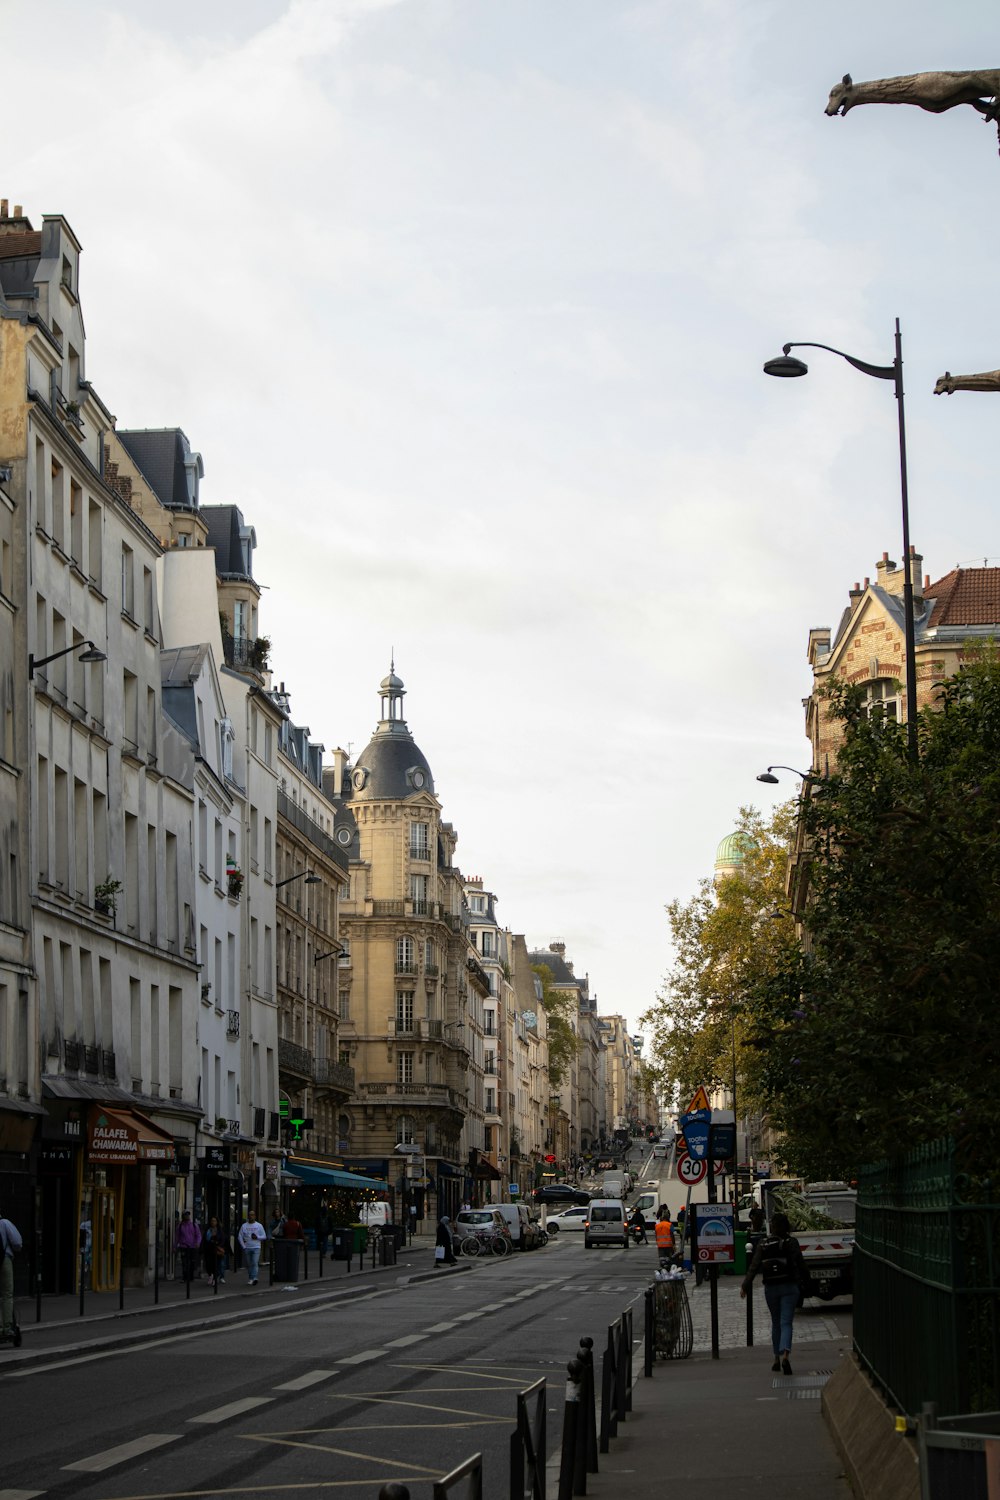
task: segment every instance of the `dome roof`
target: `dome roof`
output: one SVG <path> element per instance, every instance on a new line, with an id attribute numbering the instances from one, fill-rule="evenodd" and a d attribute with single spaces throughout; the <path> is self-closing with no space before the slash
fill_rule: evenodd
<path id="1" fill-rule="evenodd" d="M 415 743 L 402 716 L 402 699 L 405 693 L 404 685 L 396 675 L 393 666 L 380 685 L 379 695 L 382 700 L 382 716 L 368 745 L 356 760 L 350 779 L 351 797 L 356 800 L 385 800 L 396 801 L 425 792 L 434 793 L 433 779 L 428 762 Z"/>
<path id="2" fill-rule="evenodd" d="M 358 757 L 351 774 L 352 800 L 399 800 L 424 792 L 434 793 L 433 779 L 428 762 L 408 732 L 387 734 L 377 732 L 366 748 Z"/>
<path id="3" fill-rule="evenodd" d="M 741 831 L 734 831 L 725 837 L 718 846 L 715 859 L 715 867 L 717 871 L 721 868 L 737 869 L 742 865 L 748 852 L 754 848 L 753 840 L 747 834 Z"/>

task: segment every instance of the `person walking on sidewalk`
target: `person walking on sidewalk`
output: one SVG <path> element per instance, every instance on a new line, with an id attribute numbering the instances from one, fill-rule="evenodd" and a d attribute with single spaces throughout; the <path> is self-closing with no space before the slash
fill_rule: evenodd
<path id="1" fill-rule="evenodd" d="M 801 1249 L 797 1240 L 791 1237 L 789 1220 L 783 1212 L 772 1215 L 770 1235 L 758 1244 L 741 1287 L 741 1298 L 746 1298 L 757 1273 L 761 1273 L 766 1301 L 771 1317 L 774 1360 L 771 1371 L 792 1375 L 789 1357 L 792 1344 L 794 1315 L 806 1277 Z"/>
<path id="2" fill-rule="evenodd" d="M 193 1280 L 197 1254 L 202 1242 L 202 1234 L 198 1225 L 193 1221 L 189 1210 L 183 1210 L 176 1234 L 175 1247 L 180 1253 L 182 1262 L 183 1278 L 186 1283 Z"/>
<path id="3" fill-rule="evenodd" d="M 263 1225 L 258 1222 L 254 1209 L 249 1209 L 247 1216 L 238 1233 L 238 1240 L 244 1259 L 248 1275 L 248 1285 L 257 1285 L 261 1245 L 267 1236 Z"/>
<path id="4" fill-rule="evenodd" d="M 453 1265 L 457 1264 L 454 1253 L 452 1228 L 447 1214 L 441 1216 L 437 1229 L 435 1248 L 435 1269 L 444 1264 Z"/>
<path id="5" fill-rule="evenodd" d="M 210 1284 L 214 1289 L 216 1282 L 224 1285 L 226 1264 L 229 1248 L 228 1239 L 215 1216 L 211 1216 L 203 1236 L 201 1249 L 205 1268 Z"/>
<path id="6" fill-rule="evenodd" d="M 0 1216 L 0 1338 L 13 1341 L 14 1331 L 13 1308 L 13 1255 L 22 1249 L 22 1238 L 14 1224 L 7 1217 Z"/>

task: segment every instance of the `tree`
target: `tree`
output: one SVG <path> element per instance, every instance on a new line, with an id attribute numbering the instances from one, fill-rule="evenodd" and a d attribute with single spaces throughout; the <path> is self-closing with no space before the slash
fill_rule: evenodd
<path id="1" fill-rule="evenodd" d="M 760 1084 L 774 1123 L 786 1133 L 786 1162 L 806 1176 L 850 1176 L 862 1165 L 946 1134 L 957 1137 L 971 1170 L 994 1171 L 1000 1156 L 1000 1122 L 996 1102 L 1000 1017 L 1000 658 L 988 648 L 940 687 L 936 704 L 920 713 L 918 762 L 907 758 L 904 728 L 878 714 L 869 718 L 859 689 L 836 683 L 830 689 L 831 711 L 845 726 L 835 772 L 815 782 L 803 807 L 803 829 L 811 854 L 808 948 L 760 979 L 753 991 L 754 1036 L 763 1062 Z"/>
<path id="2" fill-rule="evenodd" d="M 579 1042 L 573 1024 L 576 1015 L 577 1003 L 575 992 L 562 991 L 554 986 L 552 972 L 546 964 L 532 965 L 542 984 L 542 1005 L 546 1014 L 548 1041 L 550 1087 L 554 1093 L 566 1077 L 567 1072 L 579 1049 Z"/>
<path id="3" fill-rule="evenodd" d="M 748 1031 L 756 1032 L 748 1006 L 759 979 L 785 967 L 796 948 L 793 923 L 781 910 L 785 899 L 785 875 L 795 804 L 787 804 L 766 821 L 753 809 L 740 810 L 738 832 L 744 855 L 737 871 L 716 883 L 706 878 L 690 902 L 674 901 L 666 908 L 675 950 L 675 963 L 655 1004 L 640 1019 L 651 1040 L 651 1060 L 659 1075 L 660 1091 L 672 1095 L 677 1086 L 683 1098 L 700 1086 L 730 1086 L 735 1062 L 744 1102 L 753 1109 L 759 1101 L 760 1053 L 747 1046 Z"/>

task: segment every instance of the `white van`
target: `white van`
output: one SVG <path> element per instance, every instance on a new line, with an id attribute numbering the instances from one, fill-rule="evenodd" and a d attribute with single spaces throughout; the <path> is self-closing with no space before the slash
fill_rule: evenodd
<path id="1" fill-rule="evenodd" d="M 500 1214 L 506 1226 L 514 1247 L 521 1250 L 534 1248 L 538 1245 L 537 1231 L 529 1210 L 526 1205 L 509 1203 L 492 1203 L 485 1206 Z M 459 1223 L 463 1215 L 459 1214 Z"/>
<path id="2" fill-rule="evenodd" d="M 392 1222 L 391 1205 L 385 1201 L 372 1201 L 356 1205 L 358 1213 L 358 1221 L 370 1228 L 377 1226 L 383 1228 Z"/>
<path id="3" fill-rule="evenodd" d="M 589 1206 L 589 1217 L 585 1226 L 584 1235 L 585 1248 L 590 1248 L 595 1245 L 606 1244 L 620 1245 L 627 1249 L 629 1242 L 625 1208 L 621 1199 L 594 1199 Z"/>

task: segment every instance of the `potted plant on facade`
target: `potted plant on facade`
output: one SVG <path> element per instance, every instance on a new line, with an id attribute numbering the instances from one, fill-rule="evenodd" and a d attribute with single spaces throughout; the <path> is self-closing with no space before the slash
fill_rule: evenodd
<path id="1" fill-rule="evenodd" d="M 106 879 L 98 883 L 94 889 L 94 908 L 100 914 L 113 917 L 116 913 L 116 896 L 123 886 L 121 881 L 109 875 Z"/>
<path id="2" fill-rule="evenodd" d="M 229 1122 L 227 1117 L 220 1116 L 216 1117 L 214 1127 L 217 1132 L 222 1133 L 226 1133 L 228 1130 Z"/>
<path id="3" fill-rule="evenodd" d="M 230 855 L 227 859 L 227 867 L 226 871 L 228 893 L 229 899 L 238 900 L 241 894 L 244 879 L 242 871 Z"/>

